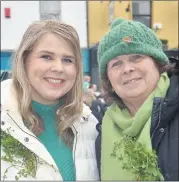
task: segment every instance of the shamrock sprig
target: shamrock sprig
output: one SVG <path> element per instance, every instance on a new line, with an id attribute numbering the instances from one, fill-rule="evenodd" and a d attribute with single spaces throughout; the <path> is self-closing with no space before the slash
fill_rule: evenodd
<path id="1" fill-rule="evenodd" d="M 8 170 L 12 167 L 14 167 L 19 170 L 15 178 L 17 182 L 23 175 L 23 177 L 32 176 L 34 179 L 36 175 L 37 166 L 38 162 L 38 157 L 31 151 L 23 145 L 16 139 L 14 138 L 9 134 L 1 130 L 1 145 L 2 149 L 5 154 L 6 155 L 2 156 L 1 157 L 2 160 L 10 163 L 10 165 L 5 171 L 3 176 L 3 180 L 5 180 L 7 177 Z"/>
<path id="2" fill-rule="evenodd" d="M 156 152 L 153 150 L 148 150 L 145 145 L 144 145 L 137 141 L 136 137 L 124 136 L 121 140 L 114 143 L 114 146 L 113 151 L 111 155 L 121 161 L 123 170 L 131 170 L 134 175 L 135 179 L 132 180 L 140 180 L 144 181 L 151 180 L 149 181 L 156 180 L 161 180 L 162 176 L 158 167 L 157 158 Z"/>

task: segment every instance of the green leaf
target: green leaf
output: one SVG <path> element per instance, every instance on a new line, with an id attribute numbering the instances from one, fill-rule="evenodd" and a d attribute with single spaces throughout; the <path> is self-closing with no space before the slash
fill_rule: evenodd
<path id="1" fill-rule="evenodd" d="M 17 176 L 15 176 L 15 180 L 18 181 L 19 179 L 19 177 Z"/>
<path id="2" fill-rule="evenodd" d="M 160 178 L 160 174 L 161 175 L 157 165 L 157 156 L 155 151 L 153 150 L 151 151 L 147 150 L 146 146 L 138 142 L 137 142 L 136 138 L 133 138 L 128 136 L 124 136 L 119 142 L 115 142 L 114 148 L 115 154 L 119 154 L 117 155 L 113 155 L 113 157 L 116 157 L 122 164 L 122 169 L 127 170 L 131 170 L 134 175 L 136 180 L 144 180 L 142 181 L 149 180 L 157 180 Z"/>
<path id="3" fill-rule="evenodd" d="M 36 174 L 37 165 L 38 165 L 36 158 L 38 158 L 34 153 L 27 148 L 16 139 L 14 138 L 9 134 L 8 135 L 9 130 L 8 128 L 7 133 L 1 130 L 1 145 L 3 150 L 5 154 L 5 156 L 2 156 L 1 159 L 9 163 L 10 163 L 11 166 L 10 167 L 22 168 L 23 169 L 19 170 L 18 175 L 15 176 L 16 181 L 18 181 L 21 176 L 27 177 L 29 175 L 35 178 Z M 6 177 L 7 172 L 9 168 L 8 167 L 5 171 L 4 176 Z"/>

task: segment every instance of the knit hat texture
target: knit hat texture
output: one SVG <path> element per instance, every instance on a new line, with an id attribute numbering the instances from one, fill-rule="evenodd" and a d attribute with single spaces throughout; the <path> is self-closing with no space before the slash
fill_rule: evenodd
<path id="1" fill-rule="evenodd" d="M 153 30 L 152 30 L 143 24 L 139 22 L 130 20 L 126 20 L 119 18 L 115 20 L 114 20 L 111 25 L 110 27 L 110 31 L 103 37 L 99 43 L 97 57 L 101 76 L 103 75 L 106 70 L 106 67 L 109 61 L 116 57 L 121 55 L 132 54 L 140 54 L 150 56 L 152 57 L 161 64 L 168 64 L 169 62 L 168 58 L 164 52 L 163 53 L 162 43 L 157 37 Z"/>

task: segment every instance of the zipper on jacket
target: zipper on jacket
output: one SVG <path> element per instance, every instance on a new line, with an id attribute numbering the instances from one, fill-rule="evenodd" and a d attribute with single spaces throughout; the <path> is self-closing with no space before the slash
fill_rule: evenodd
<path id="1" fill-rule="evenodd" d="M 16 125 L 17 125 L 20 130 L 32 137 L 36 139 L 42 144 L 44 144 L 34 135 L 32 135 L 24 131 L 17 123 L 11 116 L 8 112 L 7 115 L 11 118 L 12 122 L 13 120 Z"/>
<path id="2" fill-rule="evenodd" d="M 159 117 L 157 125 L 153 132 L 151 136 L 151 141 L 153 139 L 154 135 L 160 124 L 161 118 L 161 112 L 163 100 L 162 100 L 160 104 L 159 113 Z"/>
<path id="3" fill-rule="evenodd" d="M 76 164 L 75 155 L 77 142 L 77 135 L 78 133 L 75 127 L 74 126 L 74 125 L 71 126 L 73 127 L 75 134 L 75 140 L 73 148 L 74 148 L 73 155 L 74 162 L 75 174 L 75 181 L 76 179 Z"/>

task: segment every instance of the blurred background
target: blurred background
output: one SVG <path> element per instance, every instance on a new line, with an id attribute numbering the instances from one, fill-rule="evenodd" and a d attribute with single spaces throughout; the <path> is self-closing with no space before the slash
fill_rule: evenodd
<path id="1" fill-rule="evenodd" d="M 110 23 L 118 17 L 140 21 L 154 30 L 163 43 L 163 48 L 167 55 L 177 57 L 178 55 L 178 1 L 125 1 L 106 1 L 100 0 L 102 1 L 1 1 L 1 81 L 7 78 L 11 71 L 11 60 L 13 53 L 17 48 L 25 31 L 29 25 L 31 23 L 36 20 L 55 18 L 65 23 L 70 24 L 75 27 L 79 35 L 81 48 L 83 59 L 84 75 L 90 75 L 90 84 L 95 84 L 99 89 L 99 77 L 97 60 L 96 56 L 98 44 L 99 41 L 109 29 Z"/>

